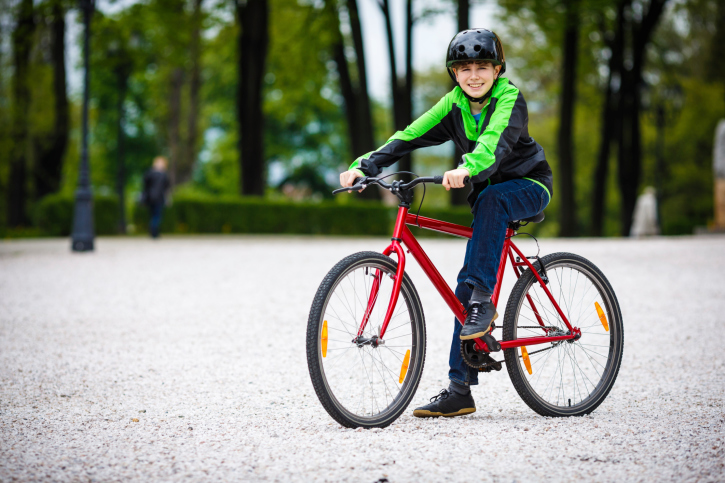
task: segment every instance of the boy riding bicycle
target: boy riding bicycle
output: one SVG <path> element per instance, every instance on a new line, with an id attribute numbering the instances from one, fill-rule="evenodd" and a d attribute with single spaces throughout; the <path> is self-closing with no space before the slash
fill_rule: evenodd
<path id="1" fill-rule="evenodd" d="M 448 48 L 446 63 L 449 74 L 458 85 L 433 107 L 404 130 L 397 132 L 379 149 L 358 158 L 340 177 L 342 187 L 351 187 L 357 177 L 377 176 L 382 170 L 416 148 L 438 145 L 451 140 L 465 153 L 456 168 L 444 174 L 443 184 L 446 189 L 463 188 L 468 177 L 473 185 L 468 200 L 474 217 L 473 235 L 467 245 L 463 266 L 457 278 L 456 296 L 467 310 L 467 317 L 463 327 L 455 320 L 449 363 L 450 386 L 431 399 L 431 403 L 415 410 L 413 414 L 418 417 L 455 416 L 476 412 L 469 386 L 478 384 L 478 369 L 467 366 L 461 354 L 461 341 L 482 337 L 493 349 L 497 345 L 490 334 L 491 326 L 498 315 L 491 300 L 508 222 L 534 216 L 543 211 L 550 201 L 553 177 L 542 147 L 529 136 L 527 107 L 522 94 L 507 78 L 501 77 L 506 68 L 505 55 L 497 34 L 485 29 L 470 29 L 458 33 L 452 40 Z"/>

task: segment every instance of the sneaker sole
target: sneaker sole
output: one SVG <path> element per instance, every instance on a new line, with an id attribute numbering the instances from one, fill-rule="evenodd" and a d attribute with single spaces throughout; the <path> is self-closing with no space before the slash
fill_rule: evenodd
<path id="1" fill-rule="evenodd" d="M 482 337 L 487 334 L 490 330 L 490 324 L 489 327 L 484 331 L 479 332 L 469 335 L 460 335 L 460 339 L 463 340 L 468 340 Z M 496 320 L 498 318 L 498 314 L 497 311 L 492 319 L 492 322 Z"/>
<path id="2" fill-rule="evenodd" d="M 422 418 L 429 417 L 454 417 L 474 413 L 476 410 L 475 406 L 474 408 L 465 408 L 460 410 L 453 413 L 447 413 L 433 412 L 426 410 L 421 410 L 417 409 L 413 411 L 413 416 Z"/>

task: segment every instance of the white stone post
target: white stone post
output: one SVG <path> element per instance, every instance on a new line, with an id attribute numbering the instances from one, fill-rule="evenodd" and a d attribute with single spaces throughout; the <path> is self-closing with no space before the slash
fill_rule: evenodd
<path id="1" fill-rule="evenodd" d="M 638 198 L 636 203 L 630 235 L 632 237 L 654 236 L 659 235 L 660 231 L 657 218 L 657 204 L 656 191 L 654 187 L 646 187 L 644 191 Z"/>

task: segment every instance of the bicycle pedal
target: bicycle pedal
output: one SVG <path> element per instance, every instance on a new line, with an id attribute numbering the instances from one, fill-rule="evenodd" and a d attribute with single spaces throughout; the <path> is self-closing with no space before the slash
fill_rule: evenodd
<path id="1" fill-rule="evenodd" d="M 480 338 L 486 343 L 488 347 L 490 352 L 498 352 L 502 349 L 500 345 L 493 336 L 489 333 Z"/>
<path id="2" fill-rule="evenodd" d="M 487 373 L 493 371 L 491 370 L 500 371 L 502 368 L 502 364 L 494 359 L 488 354 L 484 354 L 482 357 L 485 365 L 478 369 L 480 373 L 481 372 L 485 372 Z"/>

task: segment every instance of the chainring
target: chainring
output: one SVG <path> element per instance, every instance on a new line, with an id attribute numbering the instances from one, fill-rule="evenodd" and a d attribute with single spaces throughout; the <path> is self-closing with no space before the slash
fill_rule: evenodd
<path id="1" fill-rule="evenodd" d="M 469 366 L 482 372 L 489 372 L 492 370 L 500 371 L 502 367 L 500 362 L 496 361 L 487 353 L 476 350 L 475 340 L 461 340 L 461 354 L 465 363 Z"/>

